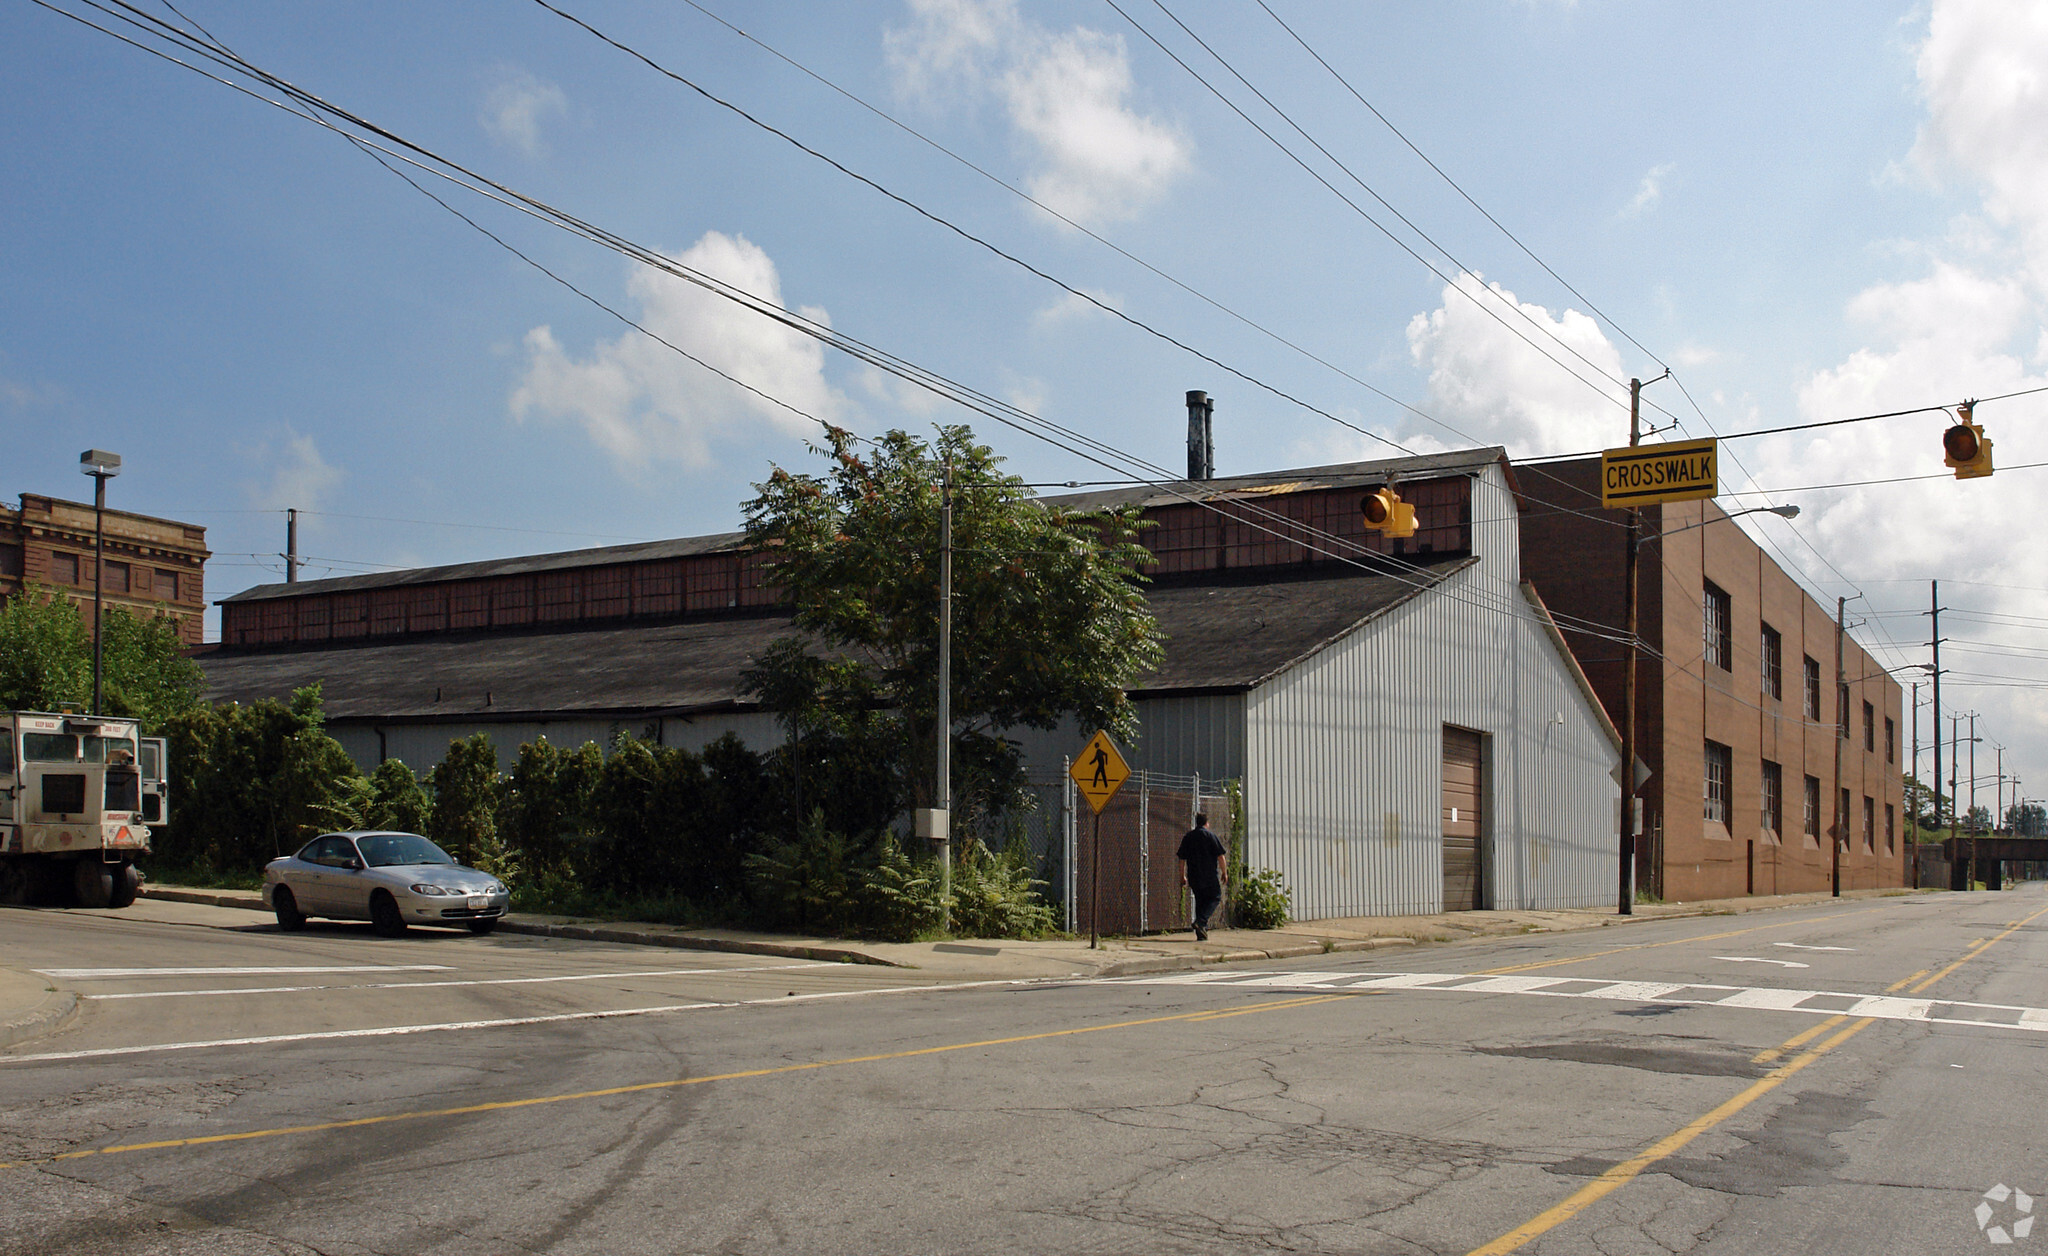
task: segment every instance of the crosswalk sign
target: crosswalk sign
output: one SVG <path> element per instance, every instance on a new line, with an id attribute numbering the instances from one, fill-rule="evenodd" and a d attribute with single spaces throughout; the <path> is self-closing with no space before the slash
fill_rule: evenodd
<path id="1" fill-rule="evenodd" d="M 1070 774 L 1078 789 L 1090 804 L 1094 812 L 1099 815 L 1130 775 L 1130 769 L 1106 733 L 1098 730 L 1070 766 Z"/>

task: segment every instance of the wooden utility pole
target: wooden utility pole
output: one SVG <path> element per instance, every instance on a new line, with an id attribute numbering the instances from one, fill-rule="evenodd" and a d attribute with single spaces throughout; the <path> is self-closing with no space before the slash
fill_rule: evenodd
<path id="1" fill-rule="evenodd" d="M 1850 724 L 1847 687 L 1845 679 L 1843 650 L 1846 597 L 1838 597 L 1838 611 L 1836 623 L 1836 695 L 1838 708 L 1834 742 L 1834 798 L 1835 819 L 1832 847 L 1832 895 L 1839 898 L 1841 891 L 1841 854 L 1848 823 L 1841 784 L 1842 770 L 1842 743 L 1848 736 Z"/>
<path id="2" fill-rule="evenodd" d="M 1638 627 L 1640 508 L 1629 507 L 1626 529 L 1625 556 L 1625 622 L 1626 660 L 1623 680 L 1622 775 L 1619 832 L 1619 914 L 1631 916 L 1634 896 L 1636 805 L 1637 787 L 1635 778 L 1637 707 Z M 1630 447 L 1640 445 L 1640 379 L 1630 379 Z"/>

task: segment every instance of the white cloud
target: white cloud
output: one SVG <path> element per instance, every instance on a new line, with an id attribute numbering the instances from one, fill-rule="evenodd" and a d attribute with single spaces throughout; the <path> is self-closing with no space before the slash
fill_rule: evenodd
<path id="1" fill-rule="evenodd" d="M 1627 413 L 1552 361 L 1560 358 L 1581 375 L 1600 380 L 1594 369 L 1559 346 L 1560 340 L 1610 376 L 1624 377 L 1619 354 L 1590 316 L 1568 309 L 1555 317 L 1541 305 L 1518 302 L 1513 293 L 1470 274 L 1463 274 L 1442 292 L 1443 304 L 1433 312 L 1416 315 L 1406 328 L 1413 361 L 1428 369 L 1428 399 L 1423 409 L 1478 441 L 1505 445 L 1514 457 L 1561 453 L 1616 445 L 1626 438 Z"/>
<path id="2" fill-rule="evenodd" d="M 900 92 L 935 104 L 992 97 L 1000 102 L 1015 133 L 1031 151 L 1035 162 L 1025 184 L 1033 197 L 1070 219 L 1091 225 L 1136 217 L 1191 166 L 1191 145 L 1177 127 L 1136 110 L 1129 101 L 1134 85 L 1124 39 L 1082 26 L 1055 33 L 1021 16 L 1013 0 L 909 0 L 912 23 L 887 33 L 887 53 Z"/>
<path id="3" fill-rule="evenodd" d="M 634 330 L 598 345 L 581 361 L 564 349 L 548 326 L 526 333 L 527 370 L 509 405 L 516 418 L 547 414 L 571 419 L 625 466 L 657 460 L 700 466 L 710 464 L 713 438 L 743 439 L 762 427 L 790 436 L 816 435 L 817 425 L 718 376 Z M 641 326 L 748 385 L 822 420 L 835 420 L 846 402 L 824 379 L 822 346 L 815 340 L 655 268 L 635 266 L 628 284 Z M 674 260 L 772 302 L 782 304 L 779 277 L 772 258 L 745 238 L 710 231 Z M 824 310 L 804 306 L 797 311 L 821 323 L 828 321 Z"/>
<path id="4" fill-rule="evenodd" d="M 1643 178 L 1635 195 L 1620 213 L 1625 218 L 1638 216 L 1653 209 L 1661 202 L 1664 181 L 1675 171 L 1675 163 L 1663 163 L 1652 168 Z"/>
<path id="5" fill-rule="evenodd" d="M 343 471 L 325 462 L 313 437 L 288 429 L 285 434 L 244 451 L 245 455 L 258 469 L 261 479 L 245 485 L 251 503 L 258 509 L 275 510 L 294 508 L 304 511 L 318 510 L 344 479 Z"/>
<path id="6" fill-rule="evenodd" d="M 479 122 L 494 141 L 532 159 L 545 155 L 546 148 L 542 135 L 542 123 L 550 117 L 565 114 L 567 107 L 566 96 L 559 87 L 517 67 L 507 65 L 496 68 L 494 82 L 486 89 L 479 113 Z"/>

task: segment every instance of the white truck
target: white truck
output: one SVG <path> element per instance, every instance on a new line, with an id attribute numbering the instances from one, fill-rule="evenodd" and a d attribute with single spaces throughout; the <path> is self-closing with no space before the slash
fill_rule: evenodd
<path id="1" fill-rule="evenodd" d="M 151 826 L 168 822 L 167 757 L 164 739 L 142 737 L 138 721 L 106 716 L 0 711 L 0 903 L 124 907 L 134 902 L 141 880 L 133 861 L 150 850 Z"/>

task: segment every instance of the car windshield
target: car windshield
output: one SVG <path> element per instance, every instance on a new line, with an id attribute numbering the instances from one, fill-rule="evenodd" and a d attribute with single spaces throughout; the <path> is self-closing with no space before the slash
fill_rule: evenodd
<path id="1" fill-rule="evenodd" d="M 452 865 L 456 862 L 432 841 L 419 835 L 394 833 L 364 836 L 357 839 L 357 844 L 367 865 L 373 867 L 416 865 Z"/>

